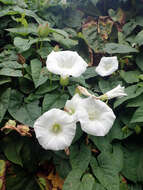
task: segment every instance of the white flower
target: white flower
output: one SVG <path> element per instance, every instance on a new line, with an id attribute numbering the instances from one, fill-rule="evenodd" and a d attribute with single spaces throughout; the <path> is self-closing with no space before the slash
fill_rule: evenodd
<path id="1" fill-rule="evenodd" d="M 65 77 L 71 76 L 75 77 L 79 77 L 81 74 L 85 72 L 87 66 L 88 66 L 86 62 L 79 56 L 77 52 L 71 51 L 62 51 L 56 52 L 52 51 L 47 57 L 46 66 L 47 64 L 47 69 L 51 72 L 55 74 L 58 74 Z"/>
<path id="2" fill-rule="evenodd" d="M 67 0 L 61 0 L 62 5 L 63 4 L 66 4 L 67 2 Z"/>
<path id="3" fill-rule="evenodd" d="M 65 112 L 59 109 L 51 109 L 38 118 L 34 124 L 34 129 L 36 134 L 36 138 L 37 138 L 41 146 L 45 149 L 53 150 L 57 151 L 58 150 L 62 150 L 70 146 L 75 135 L 76 129 L 76 124 L 74 121 L 73 117 L 68 114 Z"/>
<path id="4" fill-rule="evenodd" d="M 78 93 L 74 95 L 71 100 L 67 100 L 66 104 L 65 105 L 65 111 L 66 111 L 70 114 L 72 115 L 76 122 L 78 119 L 78 115 L 80 114 L 81 115 L 83 114 L 79 112 L 83 112 L 82 111 L 80 108 L 81 103 L 82 105 L 82 100 L 83 100 L 79 95 Z"/>
<path id="5" fill-rule="evenodd" d="M 110 99 L 118 97 L 120 98 L 124 96 L 128 96 L 127 95 L 124 91 L 124 87 L 121 87 L 119 84 L 118 86 L 107 92 L 104 94 L 106 95 L 108 99 Z"/>
<path id="6" fill-rule="evenodd" d="M 98 66 L 97 66 L 95 71 L 100 75 L 104 77 L 105 76 L 106 76 L 110 75 L 118 69 L 118 61 L 116 56 L 112 57 L 102 57 Z"/>
<path id="7" fill-rule="evenodd" d="M 97 100 L 92 97 L 88 97 L 88 98 L 82 100 L 82 110 L 81 115 L 78 115 L 78 118 L 81 124 L 81 126 L 82 130 L 91 135 L 98 136 L 105 136 L 109 131 L 113 124 L 116 117 L 113 112 L 112 109 L 103 102 L 99 100 Z"/>

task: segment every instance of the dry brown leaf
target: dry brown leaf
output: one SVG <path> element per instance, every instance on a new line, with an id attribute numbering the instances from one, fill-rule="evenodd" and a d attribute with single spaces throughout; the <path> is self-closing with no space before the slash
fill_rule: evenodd
<path id="1" fill-rule="evenodd" d="M 63 185 L 64 181 L 58 174 L 59 173 L 54 174 L 53 170 L 48 176 L 47 179 L 51 181 L 53 187 L 52 190 L 57 190 L 58 188 L 62 190 Z"/>
<path id="2" fill-rule="evenodd" d="M 14 125 L 11 125 L 10 122 L 7 122 L 4 127 L 1 128 L 1 131 L 4 131 L 6 129 L 14 130 L 18 132 L 21 136 L 31 136 L 29 137 L 33 136 L 31 135 L 29 127 L 25 125 L 16 125 L 18 126 Z"/>

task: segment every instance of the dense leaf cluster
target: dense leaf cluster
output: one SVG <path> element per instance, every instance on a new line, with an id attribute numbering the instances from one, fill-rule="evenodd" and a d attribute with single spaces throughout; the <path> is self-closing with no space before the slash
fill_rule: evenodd
<path id="1" fill-rule="evenodd" d="M 29 126 L 32 137 L 21 136 L 16 131 L 10 130 L 5 130 L 0 132 L 0 160 L 9 161 L 6 167 L 1 161 L 0 164 L 0 189 L 2 189 L 4 177 L 6 180 L 6 190 L 42 190 L 47 189 L 46 184 L 42 182 L 41 178 L 48 175 L 54 169 L 65 181 L 63 190 L 143 190 L 143 132 L 142 128 L 143 120 L 143 56 L 142 50 L 143 40 L 143 0 L 67 0 L 66 4 L 59 0 L 0 0 L 0 109 L 0 128 L 2 128 L 9 119 L 16 120 L 17 124 L 21 124 Z M 64 151 L 46 151 L 39 145 L 32 129 L 34 121 L 43 113 L 52 108 L 63 108 L 66 102 L 74 93 L 77 85 L 81 85 L 98 95 L 107 92 L 119 84 L 125 86 L 128 96 L 108 102 L 116 114 L 117 118 L 109 134 L 104 137 L 87 136 L 81 130 L 79 125 L 77 128 L 77 132 L 73 143 L 69 149 L 70 153 L 68 156 Z M 91 65 L 81 77 L 77 78 L 70 77 L 69 85 L 65 88 L 64 93 L 59 83 L 59 76 L 53 75 L 47 71 L 45 63 L 46 57 L 53 50 L 72 50 L 76 51 Z M 100 58 L 103 56 L 117 56 L 120 63 L 119 69 L 116 73 L 109 77 L 102 78 L 95 73 L 95 66 L 99 64 Z M 39 24 L 46 24 L 50 28 L 46 36 L 40 36 L 38 30 Z M 39 178 L 39 173 L 43 174 Z"/>

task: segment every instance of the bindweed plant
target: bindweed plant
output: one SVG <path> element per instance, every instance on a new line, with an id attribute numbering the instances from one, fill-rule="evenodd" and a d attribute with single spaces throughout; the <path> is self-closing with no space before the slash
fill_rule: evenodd
<path id="1" fill-rule="evenodd" d="M 61 189 L 68 190 L 142 190 L 143 178 L 143 144 L 142 139 L 143 107 L 142 98 L 143 94 L 142 59 L 143 31 L 142 13 L 143 5 L 141 0 L 134 1 L 124 0 L 78 0 L 55 0 L 0 0 L 0 17 L 1 21 L 0 30 L 0 132 L 0 190 L 57 190 Z"/>

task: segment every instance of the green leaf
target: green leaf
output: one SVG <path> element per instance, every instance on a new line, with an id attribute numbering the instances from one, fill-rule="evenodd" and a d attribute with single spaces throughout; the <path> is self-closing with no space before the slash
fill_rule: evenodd
<path id="1" fill-rule="evenodd" d="M 14 44 L 19 50 L 21 52 L 28 51 L 26 50 L 30 49 L 31 45 L 37 43 L 41 41 L 50 41 L 50 39 L 48 38 L 42 38 L 38 39 L 40 38 L 32 39 L 34 38 L 26 39 L 18 37 L 15 37 L 14 40 Z"/>
<path id="2" fill-rule="evenodd" d="M 137 55 L 136 59 L 136 63 L 139 68 L 143 71 L 143 54 L 139 53 L 141 54 Z"/>
<path id="3" fill-rule="evenodd" d="M 100 137 L 96 136 L 98 137 L 92 136 L 90 135 L 89 137 L 96 147 L 101 151 L 111 151 L 112 149 L 112 145 L 111 147 L 110 140 L 106 137 L 108 136 L 102 137 Z"/>
<path id="4" fill-rule="evenodd" d="M 106 80 L 100 79 L 98 83 L 99 86 L 103 94 L 109 91 L 114 88 L 118 85 L 120 85 L 118 84 L 122 85 L 122 80 L 121 82 L 118 78 L 112 77 L 110 79 Z"/>
<path id="5" fill-rule="evenodd" d="M 66 102 L 69 98 L 69 95 L 65 94 L 55 93 L 48 93 L 50 94 L 46 94 L 44 97 L 43 104 L 42 103 L 42 108 L 43 112 L 45 112 L 52 108 L 63 108 Z"/>
<path id="6" fill-rule="evenodd" d="M 143 148 L 133 144 L 130 144 L 130 146 L 127 150 L 127 148 L 123 148 L 124 152 L 124 167 L 122 171 L 123 175 L 128 179 L 136 183 L 138 181 L 142 181 L 143 183 L 143 169 L 142 171 L 143 166 L 142 162 L 143 158 Z"/>
<path id="7" fill-rule="evenodd" d="M 11 90 L 10 88 L 6 88 L 8 89 L 1 90 L 0 99 L 0 122 L 1 122 L 8 108 L 10 96 Z"/>
<path id="8" fill-rule="evenodd" d="M 93 188 L 93 187 L 95 180 L 91 174 L 85 174 L 82 179 L 82 181 L 80 185 L 79 190 L 92 190 Z"/>
<path id="9" fill-rule="evenodd" d="M 135 98 L 130 100 L 127 105 L 127 107 L 136 107 L 143 106 L 143 101 L 142 103 L 143 98 L 143 94 L 141 94 L 141 95 Z"/>
<path id="10" fill-rule="evenodd" d="M 72 168 L 72 169 L 76 169 L 77 168 L 83 171 L 84 172 L 87 168 L 89 164 L 91 157 L 91 152 L 90 147 L 89 147 L 86 145 L 82 144 L 79 151 L 79 149 L 78 149 L 76 145 L 71 146 L 70 155 L 70 161 Z M 80 159 L 83 158 L 85 159 Z"/>
<path id="11" fill-rule="evenodd" d="M 25 36 L 29 34 L 33 34 L 37 36 L 38 35 L 37 32 L 37 27 L 33 24 L 29 24 L 28 27 L 21 27 L 13 28 L 5 29 L 8 31 L 12 33 L 21 35 Z"/>
<path id="12" fill-rule="evenodd" d="M 63 190 L 70 190 L 68 189 L 73 190 L 79 190 L 80 184 L 80 179 L 83 173 L 83 171 L 79 169 L 73 169 L 68 175 L 65 181 L 63 186 Z"/>
<path id="13" fill-rule="evenodd" d="M 13 174 L 9 175 L 8 176 L 6 179 L 6 184 L 7 190 L 22 190 L 24 186 L 24 190 L 40 190 L 40 188 L 36 181 L 36 177 L 31 173 L 29 173 L 25 170 L 21 168 L 14 166 L 13 165 L 12 169 L 14 172 L 14 177 Z"/>
<path id="14" fill-rule="evenodd" d="M 36 88 L 42 84 L 45 83 L 48 78 L 48 77 L 43 75 L 42 70 L 42 63 L 37 59 L 33 59 L 31 62 L 31 71 L 33 80 L 35 87 Z"/>
<path id="15" fill-rule="evenodd" d="M 131 120 L 131 123 L 142 122 L 143 122 L 143 106 L 142 106 L 138 108 L 134 113 Z"/>
<path id="16" fill-rule="evenodd" d="M 11 6 L 6 6 L 6 8 L 3 8 L 1 12 L 0 13 L 0 17 L 2 17 L 8 15 L 25 14 L 26 16 L 33 17 L 39 24 L 45 22 L 43 20 L 36 15 L 33 11 L 26 9 L 21 8 L 18 6 L 15 5 Z M 22 1 L 21 3 L 21 0 L 19 4 L 21 5 Z"/>
<path id="17" fill-rule="evenodd" d="M 6 76 L 17 77 L 22 77 L 23 75 L 22 76 L 22 71 L 20 70 L 16 70 L 9 68 L 4 68 L 0 69 L 0 75 Z"/>
<path id="18" fill-rule="evenodd" d="M 73 144 L 80 139 L 83 133 L 82 129 L 81 128 L 79 123 L 75 124 L 77 125 L 76 129 L 76 133 L 74 138 L 72 142 L 72 144 Z"/>
<path id="19" fill-rule="evenodd" d="M 134 48 L 131 47 L 131 46 L 115 43 L 107 43 L 105 46 L 104 51 L 110 54 L 118 53 L 122 53 L 120 54 L 125 53 L 134 53 L 138 52 L 138 50 Z"/>
<path id="20" fill-rule="evenodd" d="M 75 83 L 80 84 L 85 87 L 88 87 L 88 85 L 85 81 L 84 77 L 82 76 L 81 76 L 77 78 L 73 77 L 71 77 L 70 76 L 69 81 L 73 82 L 77 82 Z"/>
<path id="21" fill-rule="evenodd" d="M 81 26 L 82 22 L 83 13 L 81 11 L 72 9 L 69 9 L 66 15 L 65 14 L 64 22 L 68 27 L 73 28 L 77 27 L 78 28 Z"/>
<path id="22" fill-rule="evenodd" d="M 6 83 L 10 83 L 11 81 L 10 77 L 0 76 L 0 85 L 2 85 Z"/>
<path id="23" fill-rule="evenodd" d="M 54 36 L 53 40 L 59 43 L 63 46 L 69 49 L 77 45 L 78 45 L 78 41 L 77 40 L 69 39 L 71 38 L 66 38 L 59 34 L 55 33 L 53 33 L 53 38 Z"/>
<path id="24" fill-rule="evenodd" d="M 95 183 L 92 190 L 105 190 L 105 188 L 100 184 L 96 182 Z"/>
<path id="25" fill-rule="evenodd" d="M 100 0 L 91 0 L 91 2 L 92 2 L 95 7 L 99 1 Z"/>
<path id="26" fill-rule="evenodd" d="M 35 93 L 39 95 L 45 94 L 49 92 L 51 92 L 58 88 L 60 86 L 56 83 L 52 83 L 52 84 L 51 86 L 49 82 L 50 81 L 46 82 L 39 87 Z"/>
<path id="27" fill-rule="evenodd" d="M 20 154 L 21 149 L 23 145 L 22 140 L 21 142 L 20 138 L 13 137 L 15 138 L 6 137 L 2 142 L 2 148 L 4 152 L 4 153 L 8 160 L 12 162 L 21 166 L 23 166 Z M 17 141 L 18 139 L 18 143 Z"/>
<path id="28" fill-rule="evenodd" d="M 142 44 L 143 46 L 143 30 L 141 31 L 136 35 L 135 39 L 135 43 L 138 43 L 140 47 Z"/>
<path id="29" fill-rule="evenodd" d="M 59 158 L 61 157 L 55 156 L 53 162 L 54 160 L 54 165 L 56 166 L 56 170 L 60 176 L 61 177 L 64 179 L 65 179 L 71 170 L 71 167 L 68 160 L 64 159 Z"/>
<path id="30" fill-rule="evenodd" d="M 116 146 L 113 153 L 105 152 L 100 153 L 100 154 L 97 159 L 98 159 L 99 167 L 96 160 L 93 156 L 91 163 L 92 170 L 94 174 L 101 184 L 108 190 L 119 190 L 119 176 L 118 174 L 121 170 L 123 166 L 123 154 L 120 148 Z"/>
<path id="31" fill-rule="evenodd" d="M 139 87 L 136 85 L 132 85 L 126 88 L 125 89 L 126 94 L 127 92 L 127 96 L 122 98 L 117 99 L 114 104 L 114 108 L 118 107 L 119 105 L 126 101 L 136 97 L 143 93 L 143 88 L 141 87 L 137 88 Z"/>
<path id="32" fill-rule="evenodd" d="M 16 61 L 2 61 L 4 62 L 0 63 L 0 68 L 6 68 L 17 69 L 21 69 L 22 67 L 23 66 Z"/>
<path id="33" fill-rule="evenodd" d="M 84 73 L 82 75 L 84 79 L 87 79 L 97 76 L 97 72 L 96 74 L 95 69 L 97 67 L 91 66 L 93 67 L 88 67 Z"/>
<path id="34" fill-rule="evenodd" d="M 23 100 L 23 95 L 19 92 L 15 90 L 13 90 L 11 94 L 10 101 L 9 105 L 8 110 L 12 117 L 18 121 L 24 124 L 32 127 L 35 121 L 41 114 L 41 108 L 39 106 L 39 101 L 35 101 L 28 104 L 24 103 Z"/>
<path id="35" fill-rule="evenodd" d="M 137 71 L 128 71 L 126 72 L 123 70 L 120 71 L 120 76 L 126 81 L 124 82 L 131 83 L 139 82 L 139 78 L 140 72 L 136 70 Z"/>

